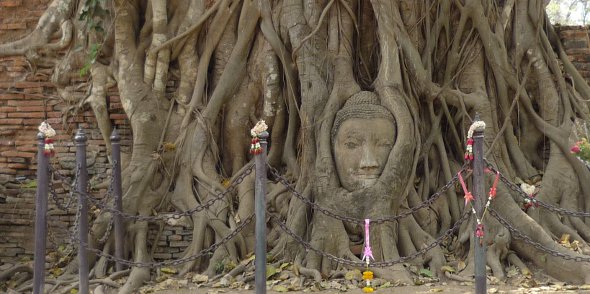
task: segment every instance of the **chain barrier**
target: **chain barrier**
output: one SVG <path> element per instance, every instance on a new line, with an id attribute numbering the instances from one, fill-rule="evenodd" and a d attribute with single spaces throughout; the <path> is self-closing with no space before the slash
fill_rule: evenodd
<path id="1" fill-rule="evenodd" d="M 108 224 L 107 228 L 104 234 L 98 241 L 99 244 L 104 244 L 108 239 L 112 230 L 114 223 L 114 218 L 111 218 L 111 219 Z M 92 234 L 92 230 L 90 230 L 91 235 Z"/>
<path id="2" fill-rule="evenodd" d="M 362 219 L 353 217 L 343 216 L 323 207 L 301 195 L 285 177 L 281 176 L 277 169 L 269 165 L 270 172 L 279 180 L 279 182 L 283 185 L 297 198 L 314 209 L 321 212 L 326 215 L 336 219 L 350 223 L 363 225 L 365 219 Z M 419 210 L 430 206 L 449 189 L 457 183 L 458 179 L 458 174 L 455 174 L 451 180 L 447 184 L 443 186 L 436 192 L 431 195 L 426 201 L 403 212 L 398 215 L 371 219 L 371 223 L 382 224 L 388 222 L 394 222 L 413 214 Z M 470 163 L 466 163 L 461 167 L 461 172 L 466 171 Z"/>
<path id="3" fill-rule="evenodd" d="M 243 182 L 246 177 L 252 173 L 254 166 L 252 163 L 240 176 L 236 178 L 224 192 L 217 194 L 203 204 L 195 207 L 189 210 L 178 213 L 169 213 L 152 216 L 148 216 L 136 215 L 123 212 L 103 203 L 87 193 L 81 193 L 84 196 L 94 205 L 100 209 L 122 217 L 122 218 L 137 221 L 145 221 L 149 222 L 156 221 L 165 221 L 171 219 L 179 219 L 185 216 L 190 216 L 195 213 L 209 208 L 216 202 L 222 199 L 236 190 L 238 185 Z"/>
<path id="4" fill-rule="evenodd" d="M 515 192 L 519 195 L 524 199 L 529 200 L 541 207 L 558 214 L 563 215 L 578 217 L 590 217 L 590 212 L 571 211 L 560 207 L 557 207 L 541 200 L 536 198 L 532 198 L 520 188 L 517 184 L 513 183 L 510 179 L 506 178 L 501 172 L 500 174 L 500 180 L 511 190 Z M 490 162 L 484 159 L 487 167 L 495 173 L 497 170 Z"/>
<path id="5" fill-rule="evenodd" d="M 69 180 L 50 165 L 48 165 L 48 171 L 51 176 L 50 178 L 53 179 L 55 174 L 57 176 L 59 181 L 69 189 L 69 193 L 68 200 L 66 204 L 62 204 L 60 201 L 53 185 L 53 180 L 49 186 L 50 191 L 49 192 L 50 195 L 57 208 L 63 211 L 68 211 L 71 205 L 75 199 L 75 195 L 76 186 L 80 172 L 79 164 L 77 166 L 75 176 L 72 183 L 68 183 Z"/>
<path id="6" fill-rule="evenodd" d="M 101 250 L 88 246 L 88 244 L 80 241 L 76 235 L 70 236 L 73 241 L 77 242 L 88 251 L 98 256 L 103 257 L 110 261 L 119 263 L 127 266 L 145 268 L 175 266 L 193 261 L 199 258 L 212 253 L 217 249 L 232 239 L 244 229 L 254 218 L 254 213 L 247 218 L 240 224 L 229 234 L 218 242 L 194 255 L 176 260 L 169 260 L 158 262 L 135 262 L 122 259 L 110 254 L 105 253 Z"/>
<path id="7" fill-rule="evenodd" d="M 375 267 L 389 267 L 415 258 L 426 253 L 435 247 L 441 245 L 443 241 L 452 235 L 460 227 L 463 222 L 469 218 L 470 211 L 468 211 L 449 229 L 432 243 L 418 251 L 414 253 L 395 260 L 377 262 L 373 262 L 368 266 Z M 355 261 L 338 257 L 313 247 L 310 243 L 306 242 L 303 238 L 288 228 L 286 224 L 275 214 L 269 213 L 270 216 L 277 225 L 288 235 L 300 244 L 306 249 L 336 262 L 346 265 L 364 267 L 367 265 L 365 261 Z"/>
<path id="8" fill-rule="evenodd" d="M 523 241 L 539 250 L 549 254 L 555 257 L 562 258 L 566 260 L 573 260 L 577 262 L 590 262 L 590 257 L 574 256 L 551 249 L 537 242 L 533 241 L 530 237 L 523 233 L 519 231 L 513 226 L 505 219 L 500 216 L 496 211 L 491 208 L 489 210 L 491 215 L 498 220 L 500 224 L 507 228 L 514 237 Z"/>

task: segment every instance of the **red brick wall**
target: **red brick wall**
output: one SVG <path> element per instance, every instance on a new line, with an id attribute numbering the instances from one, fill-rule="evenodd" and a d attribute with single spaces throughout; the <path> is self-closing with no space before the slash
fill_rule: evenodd
<path id="1" fill-rule="evenodd" d="M 51 165 L 63 175 L 73 176 L 75 164 L 75 148 L 73 142 L 73 135 L 78 127 L 84 128 L 88 137 L 87 158 L 91 183 L 108 183 L 108 175 L 110 171 L 105 145 L 92 112 L 86 111 L 62 123 L 62 111 L 70 106 L 56 96 L 55 89 L 49 81 L 52 74 L 51 70 L 41 69 L 32 70 L 24 58 L 20 57 L 0 58 L 0 265 L 24 259 L 32 259 L 33 251 L 36 160 L 37 145 L 36 141 L 37 127 L 45 119 L 56 129 L 55 146 L 57 155 L 51 159 Z M 40 16 L 51 0 L 0 0 L 0 44 L 18 39 L 34 29 Z M 59 210 L 50 197 L 48 217 L 48 248 L 54 248 L 67 243 L 66 234 L 74 222 L 76 201 L 68 213 Z M 166 225 L 157 242 L 155 258 L 179 258 L 183 249 L 187 246 L 192 236 L 192 231 L 188 231 L 181 227 L 173 227 Z M 128 121 L 122 109 L 117 89 L 113 87 L 108 94 L 107 101 L 112 125 L 118 128 L 122 137 L 122 150 L 128 152 L 131 145 L 131 132 Z M 61 185 L 56 183 L 53 188 L 57 193 L 57 200 L 64 201 L 68 194 Z M 154 225 L 150 235 L 154 239 L 158 228 Z M 99 197 L 106 192 L 104 188 L 94 193 Z"/>

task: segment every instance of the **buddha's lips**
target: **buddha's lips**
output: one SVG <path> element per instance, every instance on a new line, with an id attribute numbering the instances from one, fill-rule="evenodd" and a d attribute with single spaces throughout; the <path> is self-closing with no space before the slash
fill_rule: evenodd
<path id="1" fill-rule="evenodd" d="M 379 178 L 379 175 L 375 174 L 356 174 L 355 177 L 365 179 L 375 179 Z"/>

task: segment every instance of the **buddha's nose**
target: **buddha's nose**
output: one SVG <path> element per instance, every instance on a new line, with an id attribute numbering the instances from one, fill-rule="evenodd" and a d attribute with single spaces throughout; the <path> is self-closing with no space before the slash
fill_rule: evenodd
<path id="1" fill-rule="evenodd" d="M 378 168 L 379 164 L 375 155 L 375 154 L 372 149 L 366 146 L 365 146 L 361 149 L 362 154 L 360 162 L 360 168 L 363 169 L 371 169 Z"/>

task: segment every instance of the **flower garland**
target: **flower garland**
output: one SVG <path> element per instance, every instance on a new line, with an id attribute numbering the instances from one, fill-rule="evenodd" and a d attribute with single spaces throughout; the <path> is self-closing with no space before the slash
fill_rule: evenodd
<path id="1" fill-rule="evenodd" d="M 261 133 L 265 132 L 268 128 L 264 120 L 260 120 L 251 130 L 250 133 L 252 137 L 250 149 L 250 154 L 255 155 L 261 154 L 262 150 L 259 137 Z"/>
<path id="2" fill-rule="evenodd" d="M 370 245 L 370 234 L 369 236 L 370 228 L 370 219 L 365 219 L 365 243 L 363 255 L 362 260 L 366 262 L 367 269 L 363 273 L 363 280 L 365 280 L 365 287 L 363 287 L 363 293 L 373 293 L 374 289 L 371 284 L 371 280 L 373 279 L 373 272 L 368 269 L 369 267 L 370 259 L 375 260 L 374 259 Z"/>
<path id="3" fill-rule="evenodd" d="M 46 122 L 45 121 L 41 123 L 41 124 L 38 128 L 38 129 L 44 136 L 45 137 L 44 142 L 44 150 L 43 152 L 45 156 L 50 157 L 55 155 L 55 152 L 53 142 L 54 142 L 52 138 L 50 138 L 56 135 L 56 134 L 55 130 Z"/>
<path id="4" fill-rule="evenodd" d="M 473 135 L 474 131 L 484 131 L 486 125 L 484 121 L 475 121 L 470 127 L 468 131 L 466 144 L 467 144 L 465 153 L 464 158 L 467 161 L 471 161 L 474 159 L 473 150 L 473 143 L 474 145 Z"/>
<path id="5" fill-rule="evenodd" d="M 523 191 L 529 196 L 523 200 L 523 210 L 526 212 L 529 208 L 534 207 L 538 207 L 539 205 L 536 199 L 535 198 L 536 195 L 535 190 L 536 189 L 534 185 L 530 185 L 526 183 L 521 183 L 520 187 L 522 191 Z"/>
<path id="6" fill-rule="evenodd" d="M 475 232 L 475 236 L 480 239 L 479 240 L 481 246 L 483 244 L 484 230 L 484 226 L 482 222 L 488 210 L 492 200 L 496 197 L 497 189 L 497 185 L 501 174 L 497 171 L 494 182 L 488 194 L 488 198 L 483 212 L 481 218 L 478 218 L 474 207 L 472 201 L 474 201 L 474 198 L 472 194 L 467 188 L 466 184 L 462 176 L 461 170 L 458 173 L 458 177 L 464 193 L 465 207 L 471 202 L 471 209 L 472 213 L 476 216 L 476 221 L 477 223 Z"/>

